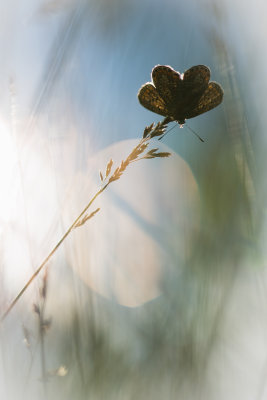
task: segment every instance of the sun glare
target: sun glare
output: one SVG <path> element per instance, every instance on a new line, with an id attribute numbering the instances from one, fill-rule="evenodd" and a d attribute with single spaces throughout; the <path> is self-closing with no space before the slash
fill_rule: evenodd
<path id="1" fill-rule="evenodd" d="M 57 212 L 57 202 L 55 186 L 55 180 L 51 171 L 47 141 L 42 135 L 35 135 L 33 140 L 25 140 L 22 147 L 9 127 L 1 121 L 0 126 L 0 183 L 1 187 L 0 206 L 0 239 L 4 249 L 2 256 L 4 264 L 5 283 L 12 297 L 27 280 L 40 261 L 51 247 L 56 235 L 56 221 L 54 217 Z"/>
<path id="2" fill-rule="evenodd" d="M 0 206 L 0 219 L 1 221 L 0 226 L 1 232 L 3 228 L 3 224 L 8 223 L 11 217 L 12 209 L 15 199 L 15 193 L 17 189 L 18 182 L 18 178 L 16 164 L 16 153 L 15 144 L 10 131 L 9 127 L 0 120 L 0 183 L 1 187 Z"/>

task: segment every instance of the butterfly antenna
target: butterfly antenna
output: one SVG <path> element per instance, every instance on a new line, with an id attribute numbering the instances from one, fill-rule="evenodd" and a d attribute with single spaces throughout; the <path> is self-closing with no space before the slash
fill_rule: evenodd
<path id="1" fill-rule="evenodd" d="M 176 124 L 174 125 L 161 136 L 158 140 L 160 140 L 166 135 L 173 129 L 175 128 Z"/>
<path id="2" fill-rule="evenodd" d="M 204 138 L 203 140 L 192 128 L 189 127 L 191 126 L 186 125 L 187 129 L 188 129 L 202 142 L 204 142 Z"/>

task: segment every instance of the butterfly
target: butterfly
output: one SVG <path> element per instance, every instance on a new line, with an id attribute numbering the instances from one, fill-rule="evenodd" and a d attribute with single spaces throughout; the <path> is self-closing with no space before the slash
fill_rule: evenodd
<path id="1" fill-rule="evenodd" d="M 138 92 L 138 98 L 140 103 L 146 108 L 151 111 L 166 117 L 169 117 L 170 121 L 174 120 L 183 125 L 186 119 L 192 118 L 204 113 L 216 107 L 222 102 L 223 96 L 223 89 L 218 83 L 210 81 L 210 69 L 204 65 L 193 66 L 182 74 L 174 70 L 171 66 L 157 65 L 152 69 L 152 81 L 143 85 Z"/>

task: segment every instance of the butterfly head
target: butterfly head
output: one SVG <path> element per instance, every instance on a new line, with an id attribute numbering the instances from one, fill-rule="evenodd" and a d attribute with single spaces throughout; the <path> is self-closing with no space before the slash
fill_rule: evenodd
<path id="1" fill-rule="evenodd" d="M 178 119 L 176 120 L 180 126 L 180 127 L 184 127 L 183 126 L 185 123 L 186 122 L 185 119 Z"/>

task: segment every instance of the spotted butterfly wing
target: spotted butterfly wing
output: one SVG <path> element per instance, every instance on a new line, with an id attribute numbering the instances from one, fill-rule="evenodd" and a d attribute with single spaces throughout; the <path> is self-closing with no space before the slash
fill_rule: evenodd
<path id="1" fill-rule="evenodd" d="M 210 82 L 207 88 L 199 100 L 195 108 L 191 109 L 187 114 L 186 118 L 189 119 L 195 117 L 211 110 L 216 107 L 222 102 L 223 96 L 223 90 L 219 84 L 215 82 Z"/>
<path id="2" fill-rule="evenodd" d="M 205 88 L 206 88 L 209 82 L 210 78 L 210 69 L 206 66 L 202 65 L 198 65 L 192 67 L 186 71 L 183 75 L 183 80 L 182 82 L 184 87 L 190 89 L 192 93 L 197 93 L 201 92 Z"/>
<path id="3" fill-rule="evenodd" d="M 158 92 L 155 87 L 151 83 L 147 83 L 141 87 L 139 91 L 138 96 L 139 101 L 143 106 L 151 111 L 161 115 L 163 116 L 167 116 L 169 111 L 168 110 L 164 101 L 160 96 Z"/>
<path id="4" fill-rule="evenodd" d="M 178 122 L 184 123 L 185 119 L 189 118 L 189 114 L 196 108 L 200 99 L 206 91 L 208 87 L 210 76 L 210 69 L 206 66 L 202 65 L 198 65 L 190 68 L 183 74 L 183 78 L 178 98 L 179 99 L 173 107 L 173 114 L 175 118 Z"/>
<path id="5" fill-rule="evenodd" d="M 157 65 L 157 66 L 153 68 L 152 73 L 152 79 L 156 89 L 161 97 L 164 101 L 167 107 L 172 104 L 176 101 L 177 93 L 179 93 L 179 88 L 182 82 L 180 73 L 176 71 L 172 68 L 168 66 Z"/>

